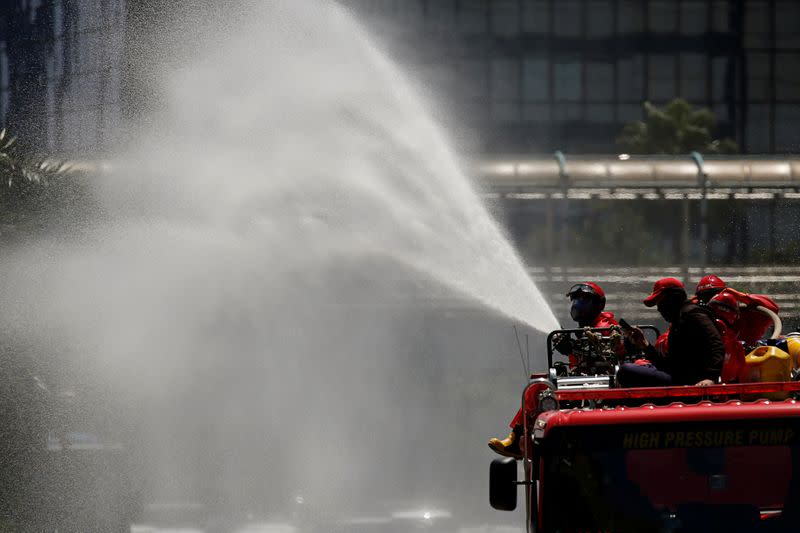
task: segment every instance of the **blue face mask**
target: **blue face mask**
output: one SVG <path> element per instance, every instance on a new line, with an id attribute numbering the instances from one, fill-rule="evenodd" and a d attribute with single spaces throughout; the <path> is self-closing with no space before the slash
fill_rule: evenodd
<path id="1" fill-rule="evenodd" d="M 588 299 L 578 298 L 572 300 L 570 308 L 570 315 L 573 320 L 580 323 L 583 322 L 588 322 L 596 314 L 594 302 Z"/>

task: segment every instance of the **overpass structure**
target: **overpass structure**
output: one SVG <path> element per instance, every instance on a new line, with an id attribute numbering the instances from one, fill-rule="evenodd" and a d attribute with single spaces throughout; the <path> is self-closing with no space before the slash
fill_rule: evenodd
<path id="1" fill-rule="evenodd" d="M 658 318 L 656 313 L 643 307 L 641 300 L 649 291 L 656 279 L 666 276 L 682 278 L 690 290 L 705 273 L 716 273 L 733 286 L 742 290 L 771 295 L 780 306 L 788 328 L 800 327 L 800 265 L 739 266 L 709 267 L 705 250 L 699 258 L 690 258 L 690 226 L 699 225 L 700 242 L 708 242 L 708 202 L 719 200 L 761 201 L 772 207 L 780 200 L 800 200 L 800 157 L 702 156 L 696 153 L 679 156 L 635 156 L 627 154 L 612 156 L 569 155 L 558 152 L 549 156 L 513 156 L 484 159 L 474 165 L 486 198 L 515 201 L 524 204 L 526 200 L 546 200 L 547 218 L 546 238 L 550 242 L 567 241 L 557 233 L 566 231 L 565 224 L 558 225 L 558 219 L 565 220 L 573 202 L 596 200 L 627 201 L 670 200 L 682 203 L 682 216 L 668 223 L 681 224 L 681 253 L 672 264 L 661 267 L 627 267 L 597 266 L 575 268 L 565 264 L 548 268 L 531 267 L 529 271 L 557 312 L 564 307 L 564 287 L 588 279 L 597 280 L 608 291 L 608 309 L 638 321 Z M 774 241 L 775 216 L 773 208 L 767 210 L 768 240 Z M 689 209 L 692 203 L 699 204 L 699 209 Z M 568 323 L 568 316 L 558 317 Z"/>
<path id="2" fill-rule="evenodd" d="M 730 156 L 705 157 L 696 152 L 685 156 L 632 156 L 628 154 L 605 156 L 568 155 L 557 151 L 553 156 L 523 157 L 510 156 L 487 159 L 476 163 L 475 170 L 487 188 L 487 195 L 516 199 L 563 199 L 650 200 L 665 199 L 669 200 L 756 199 L 764 200 L 778 197 L 800 199 L 800 158 L 770 158 Z"/>

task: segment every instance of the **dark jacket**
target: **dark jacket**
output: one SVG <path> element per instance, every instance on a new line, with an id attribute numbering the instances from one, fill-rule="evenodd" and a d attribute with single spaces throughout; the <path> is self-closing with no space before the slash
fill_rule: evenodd
<path id="1" fill-rule="evenodd" d="M 720 375 L 725 355 L 725 349 L 722 337 L 713 320 L 713 316 L 710 310 L 687 301 L 681 309 L 679 319 L 671 325 L 668 338 L 668 346 L 666 355 L 662 356 L 652 346 L 648 347 L 647 356 L 657 368 L 670 374 L 673 385 L 693 385 L 705 379 L 709 379 L 716 382 Z"/>

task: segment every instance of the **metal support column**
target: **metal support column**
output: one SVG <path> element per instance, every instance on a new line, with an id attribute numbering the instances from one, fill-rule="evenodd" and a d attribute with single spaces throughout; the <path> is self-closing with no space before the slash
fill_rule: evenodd
<path id="1" fill-rule="evenodd" d="M 568 200 L 569 184 L 569 176 L 566 170 L 566 162 L 565 157 L 562 151 L 558 150 L 553 154 L 558 164 L 561 189 L 563 196 L 561 204 L 561 215 L 560 219 L 561 227 L 559 249 L 559 262 L 561 266 L 563 274 L 566 278 L 567 258 L 568 230 L 569 202 Z"/>
<path id="2" fill-rule="evenodd" d="M 700 211 L 700 241 L 702 246 L 700 260 L 701 273 L 705 274 L 705 269 L 707 264 L 708 250 L 708 200 L 707 196 L 708 186 L 708 175 L 704 170 L 704 161 L 702 155 L 696 151 L 692 151 L 691 157 L 697 168 L 697 172 L 698 184 L 701 188 Z"/>

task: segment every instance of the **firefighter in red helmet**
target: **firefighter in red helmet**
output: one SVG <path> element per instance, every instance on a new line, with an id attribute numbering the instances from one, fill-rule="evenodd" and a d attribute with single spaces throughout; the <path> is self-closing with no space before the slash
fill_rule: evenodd
<path id="1" fill-rule="evenodd" d="M 725 350 L 725 355 L 721 373 L 721 380 L 726 383 L 737 381 L 740 373 L 745 364 L 745 351 L 735 326 L 740 317 L 739 301 L 733 293 L 728 290 L 724 290 L 712 298 L 708 303 L 708 307 L 713 313 L 715 317 L 714 321 L 722 337 Z"/>
<path id="2" fill-rule="evenodd" d="M 596 283 L 587 281 L 573 285 L 566 294 L 570 301 L 570 316 L 580 327 L 599 328 L 605 328 L 618 325 L 613 313 L 604 311 L 606 299 L 603 289 Z M 490 439 L 488 444 L 491 449 L 501 455 L 516 458 L 521 458 L 523 453 L 520 444 L 520 437 L 522 433 L 522 411 L 519 410 L 509 425 L 513 431 L 504 439 L 494 438 Z M 556 345 L 557 350 L 568 355 L 571 345 Z M 571 355 L 569 360 L 573 362 Z"/>
<path id="3" fill-rule="evenodd" d="M 695 294 L 695 303 L 707 304 L 715 296 L 728 287 L 722 279 L 715 275 L 705 275 L 697 284 Z"/>

